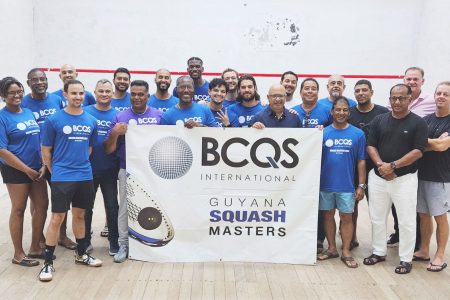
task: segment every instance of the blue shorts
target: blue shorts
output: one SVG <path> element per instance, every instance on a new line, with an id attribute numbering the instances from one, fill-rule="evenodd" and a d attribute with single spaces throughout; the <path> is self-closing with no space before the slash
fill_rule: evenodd
<path id="1" fill-rule="evenodd" d="M 321 210 L 331 210 L 337 208 L 340 212 L 345 213 L 353 213 L 355 202 L 354 193 L 344 192 L 341 193 L 337 192 L 324 192 L 320 191 L 319 208 Z"/>

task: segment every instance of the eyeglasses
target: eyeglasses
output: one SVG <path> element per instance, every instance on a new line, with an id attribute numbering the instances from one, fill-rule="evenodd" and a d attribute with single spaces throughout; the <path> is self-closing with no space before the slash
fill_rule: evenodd
<path id="1" fill-rule="evenodd" d="M 390 102 L 394 103 L 395 102 L 398 100 L 399 102 L 403 102 L 409 99 L 409 96 L 402 96 L 394 97 L 396 96 L 392 96 L 390 97 L 389 98 Z"/>
<path id="2" fill-rule="evenodd" d="M 269 98 L 274 99 L 282 99 L 286 97 L 286 95 L 276 94 L 272 95 L 268 95 Z"/>
<path id="3" fill-rule="evenodd" d="M 15 97 L 17 95 L 21 96 L 22 94 L 23 96 L 24 91 L 22 90 L 17 90 L 19 91 L 15 91 L 7 92 L 7 96 L 10 97 Z"/>

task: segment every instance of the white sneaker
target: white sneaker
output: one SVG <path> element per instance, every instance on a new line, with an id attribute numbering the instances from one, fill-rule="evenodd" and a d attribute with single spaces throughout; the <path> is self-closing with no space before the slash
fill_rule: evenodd
<path id="1" fill-rule="evenodd" d="M 114 256 L 114 262 L 121 263 L 125 261 L 128 257 L 128 246 L 126 245 L 120 245 L 118 252 Z"/>
<path id="2" fill-rule="evenodd" d="M 75 256 L 75 263 L 80 264 L 86 265 L 92 267 L 98 267 L 102 265 L 102 261 L 93 257 L 88 254 L 83 254 L 85 255 L 79 256 L 77 253 Z"/>
<path id="3" fill-rule="evenodd" d="M 51 281 L 52 279 L 52 273 L 56 271 L 55 270 L 52 264 L 48 263 L 45 263 L 39 274 L 39 280 L 44 282 Z"/>

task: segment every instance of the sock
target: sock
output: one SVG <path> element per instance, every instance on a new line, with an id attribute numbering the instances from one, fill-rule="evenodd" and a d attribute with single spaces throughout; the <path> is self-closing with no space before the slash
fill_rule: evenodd
<path id="1" fill-rule="evenodd" d="M 86 239 L 84 238 L 80 239 L 76 239 L 77 245 L 77 254 L 80 256 L 84 255 L 86 251 Z"/>
<path id="2" fill-rule="evenodd" d="M 53 246 L 45 245 L 44 255 L 45 257 L 45 263 L 52 264 L 53 262 L 53 256 L 55 248 L 55 246 Z"/>

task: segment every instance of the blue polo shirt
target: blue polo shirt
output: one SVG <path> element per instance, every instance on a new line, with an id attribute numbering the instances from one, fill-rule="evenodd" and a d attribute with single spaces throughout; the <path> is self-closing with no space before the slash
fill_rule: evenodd
<path id="1" fill-rule="evenodd" d="M 265 127 L 274 128 L 301 128 L 302 124 L 300 120 L 297 115 L 291 113 L 285 108 L 282 116 L 278 119 L 276 115 L 268 105 L 265 109 L 257 113 L 253 118 L 251 122 L 251 126 L 252 125 L 257 122 L 264 123 Z"/>

